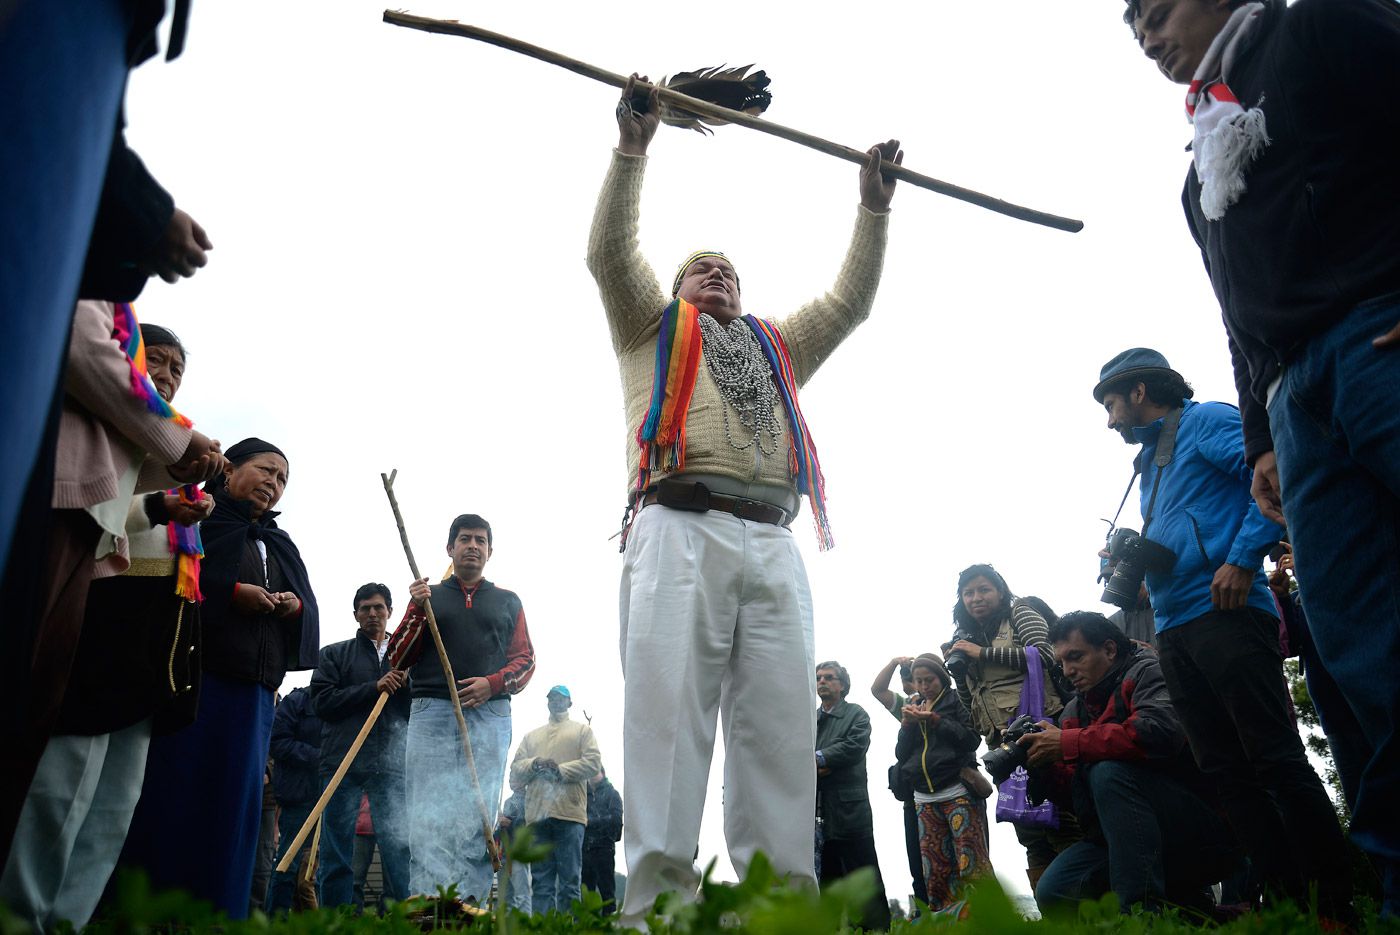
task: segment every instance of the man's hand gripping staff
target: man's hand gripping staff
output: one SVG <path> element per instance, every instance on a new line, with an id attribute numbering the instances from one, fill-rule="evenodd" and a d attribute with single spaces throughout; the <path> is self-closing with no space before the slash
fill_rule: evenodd
<path id="1" fill-rule="evenodd" d="M 390 695 L 404 686 L 407 674 L 395 667 L 377 682 L 379 695 L 373 708 L 334 774 L 277 867 L 280 872 L 286 871 L 342 781 L 385 706 Z M 447 680 L 451 684 L 457 684 L 436 621 L 430 601 L 426 579 L 422 579 L 410 546 L 400 510 L 393 492 L 393 484 L 397 470 L 388 475 L 380 474 L 394 515 L 406 556 L 415 580 L 410 589 L 412 597 L 424 610 L 431 635 Z M 479 808 L 484 838 L 494 869 L 499 870 L 501 866 L 501 854 L 493 834 L 492 820 L 481 793 L 467 726 L 459 705 L 454 707 L 463 744 L 468 772 Z M 485 683 L 485 679 L 466 679 L 458 691 L 459 701 L 472 705 L 475 693 L 473 682 Z"/>

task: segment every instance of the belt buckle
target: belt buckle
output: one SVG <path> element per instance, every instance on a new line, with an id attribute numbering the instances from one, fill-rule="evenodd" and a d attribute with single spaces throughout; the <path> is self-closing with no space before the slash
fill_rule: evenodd
<path id="1" fill-rule="evenodd" d="M 768 505 L 748 498 L 735 497 L 733 500 L 733 505 L 732 514 L 741 519 L 750 519 L 754 521 L 760 521 L 754 515 L 756 509 Z"/>

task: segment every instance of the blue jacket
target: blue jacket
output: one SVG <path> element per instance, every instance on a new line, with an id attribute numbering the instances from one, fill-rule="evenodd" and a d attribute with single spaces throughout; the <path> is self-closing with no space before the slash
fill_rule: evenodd
<path id="1" fill-rule="evenodd" d="M 320 719 L 311 713 L 307 688 L 296 688 L 278 703 L 273 720 L 270 743 L 270 753 L 273 759 L 272 787 L 274 796 L 280 805 L 313 804 L 323 790 L 318 781 L 318 766 L 322 725 Z"/>
<path id="2" fill-rule="evenodd" d="M 1240 413 L 1233 405 L 1216 402 L 1198 404 L 1187 399 L 1180 421 L 1173 460 L 1163 471 L 1152 521 L 1144 535 L 1174 551 L 1178 559 L 1170 573 L 1149 572 L 1146 578 L 1158 632 L 1186 623 L 1214 610 L 1209 587 L 1219 566 L 1228 563 L 1256 572 L 1247 604 L 1276 616 L 1275 604 L 1262 569 L 1263 556 L 1278 542 L 1284 529 L 1261 515 L 1250 494 L 1252 471 L 1246 466 Z M 1163 419 L 1132 430 L 1142 445 L 1141 509 L 1146 514 L 1157 469 L 1153 461 Z"/>

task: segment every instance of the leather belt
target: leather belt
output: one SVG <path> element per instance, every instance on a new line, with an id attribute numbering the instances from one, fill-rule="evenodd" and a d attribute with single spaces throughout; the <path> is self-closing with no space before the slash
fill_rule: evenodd
<path id="1" fill-rule="evenodd" d="M 642 507 L 654 504 L 695 512 L 715 511 L 733 515 L 741 519 L 773 525 L 788 526 L 789 522 L 786 510 L 769 503 L 712 492 L 702 484 L 697 482 L 684 485 L 663 482 L 669 489 L 654 489 L 646 493 L 641 502 Z"/>

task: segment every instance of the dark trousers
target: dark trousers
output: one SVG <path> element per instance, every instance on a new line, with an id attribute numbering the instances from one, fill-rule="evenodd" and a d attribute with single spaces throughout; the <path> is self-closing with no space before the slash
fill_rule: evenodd
<path id="1" fill-rule="evenodd" d="M 324 813 L 318 881 L 322 906 L 332 907 L 355 904 L 353 863 L 356 821 L 362 798 L 368 795 L 384 876 L 384 896 L 397 901 L 407 898 L 409 859 L 406 818 L 405 783 L 402 773 L 393 769 L 347 775 L 329 802 Z M 333 771 L 322 771 L 321 789 L 328 785 Z"/>
<path id="2" fill-rule="evenodd" d="M 72 315 L 113 140 L 128 69 L 126 47 L 134 4 L 110 0 L 74 0 L 58 4 L 40 0 L 20 0 L 0 6 L 0 87 L 11 89 L 0 101 L 0 124 L 6 136 L 0 152 L 0 319 L 8 347 L 21 350 L 7 370 L 5 391 L 0 397 L 0 565 L 6 561 L 31 475 L 42 454 L 50 418 L 49 402 L 61 377 Z M 15 538 L 16 548 L 29 548 L 30 540 Z"/>
<path id="3" fill-rule="evenodd" d="M 266 897 L 264 901 L 264 911 L 269 914 L 292 909 L 298 873 L 314 838 L 314 827 L 289 867 L 288 871 L 273 871 L 270 885 L 266 885 Z M 308 817 L 314 802 L 308 802 L 282 805 L 276 823 L 278 838 L 273 866 L 281 861 L 296 835 Z M 254 898 L 258 894 L 255 887 Z"/>
<path id="4" fill-rule="evenodd" d="M 611 841 L 607 847 L 590 847 L 583 850 L 582 873 L 582 885 L 599 893 L 605 903 L 612 903 L 615 909 L 615 866 L 616 862 L 615 845 Z"/>
<path id="5" fill-rule="evenodd" d="M 891 921 L 884 886 L 872 837 L 868 835 L 863 837 L 839 839 L 824 839 L 821 846 L 820 885 L 825 886 L 863 867 L 870 867 L 875 871 L 876 891 L 867 905 L 858 923 L 867 929 L 884 931 L 888 929 Z"/>
<path id="6" fill-rule="evenodd" d="M 354 841 L 352 859 L 353 887 L 353 903 L 357 911 L 363 911 L 366 899 L 366 884 L 376 845 L 376 836 L 372 834 L 356 834 Z"/>
<path id="7" fill-rule="evenodd" d="M 1400 798 L 1400 680 L 1394 675 L 1400 660 L 1400 411 L 1394 404 L 1394 388 L 1400 380 L 1400 355 L 1392 348 L 1375 348 L 1370 339 L 1391 329 L 1400 314 L 1400 293 L 1365 301 L 1324 332 L 1313 337 L 1290 358 L 1268 412 L 1300 588 L 1317 651 L 1365 733 L 1368 749 L 1355 789 L 1350 835 L 1381 867 L 1386 882 L 1383 913 L 1400 917 L 1400 825 L 1394 809 Z"/>
<path id="8" fill-rule="evenodd" d="M 1308 761 L 1293 717 L 1279 654 L 1277 618 L 1254 608 L 1212 612 L 1158 634 L 1162 673 L 1199 767 L 1216 786 L 1226 813 L 1267 891 L 1307 904 L 1309 885 L 1316 880 L 1323 909 L 1339 909 L 1350 901 L 1349 861 L 1336 815 L 1320 779 Z"/>
<path id="9" fill-rule="evenodd" d="M 926 905 L 928 901 L 927 884 L 923 869 L 917 808 L 912 801 L 904 803 L 903 811 L 905 840 L 909 868 L 911 875 L 912 893 L 915 900 Z"/>
<path id="10" fill-rule="evenodd" d="M 21 664 L 24 671 L 18 716 L 10 720 L 3 733 L 7 767 L 0 771 L 0 860 L 6 859 L 27 793 L 49 738 L 58 723 L 63 698 L 82 627 L 89 587 L 95 570 L 94 556 L 101 530 L 84 510 L 52 510 L 42 574 L 38 586 L 42 605 L 29 656 Z"/>
<path id="11" fill-rule="evenodd" d="M 1204 887 L 1220 879 L 1237 858 L 1236 846 L 1214 811 L 1182 782 L 1135 763 L 1104 761 L 1081 766 L 1086 776 L 1076 790 L 1075 814 L 1095 813 L 1102 835 L 1079 841 L 1058 854 L 1039 880 L 1035 893 L 1037 904 L 1046 911 L 1058 905 L 1076 906 L 1081 899 L 1096 899 L 1110 889 L 1118 895 L 1122 912 L 1141 902 L 1147 909 L 1158 909 L 1166 902 L 1189 906 L 1199 902 Z"/>

